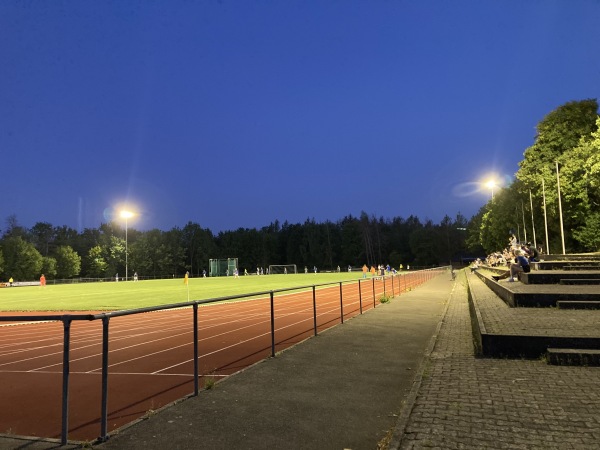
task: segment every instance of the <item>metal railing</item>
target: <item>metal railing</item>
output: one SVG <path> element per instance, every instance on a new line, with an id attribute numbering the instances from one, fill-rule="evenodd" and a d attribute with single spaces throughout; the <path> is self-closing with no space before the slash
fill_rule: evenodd
<path id="1" fill-rule="evenodd" d="M 317 289 L 339 285 L 340 323 L 344 323 L 344 300 L 342 286 L 356 283 L 358 287 L 359 307 L 359 314 L 363 314 L 363 302 L 372 300 L 374 309 L 380 296 L 389 296 L 394 297 L 427 281 L 445 270 L 449 267 L 439 267 L 420 271 L 413 271 L 395 275 L 388 275 L 350 281 L 333 282 L 272 290 L 158 306 L 94 314 L 29 315 L 0 316 L 0 322 L 43 322 L 50 321 L 63 322 L 62 379 L 61 444 L 65 446 L 68 442 L 69 418 L 70 354 L 71 334 L 71 326 L 74 321 L 102 321 L 102 354 L 100 434 L 98 441 L 103 442 L 109 438 L 108 424 L 109 343 L 110 320 L 114 318 L 134 315 L 143 313 L 189 307 L 192 307 L 193 339 L 193 357 L 194 397 L 199 394 L 198 306 L 227 301 L 254 298 L 269 298 L 270 312 L 271 357 L 276 357 L 275 316 L 275 300 L 276 294 L 280 295 L 294 291 L 303 291 L 312 295 L 313 330 L 315 337 L 318 333 L 316 293 Z M 363 296 L 363 288 L 371 282 L 370 296 Z"/>

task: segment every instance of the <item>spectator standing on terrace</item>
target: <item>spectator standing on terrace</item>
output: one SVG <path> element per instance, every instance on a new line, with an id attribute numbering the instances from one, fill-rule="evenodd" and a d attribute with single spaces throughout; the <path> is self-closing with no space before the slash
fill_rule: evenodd
<path id="1" fill-rule="evenodd" d="M 514 263 L 510 264 L 510 269 L 504 273 L 498 276 L 491 276 L 496 281 L 507 278 L 509 282 L 513 282 L 520 272 L 524 272 L 526 273 L 530 272 L 530 267 L 528 259 L 524 256 L 520 250 L 516 250 L 515 253 Z"/>
<path id="2" fill-rule="evenodd" d="M 512 234 L 509 242 L 510 244 L 510 246 L 513 251 L 518 249 L 518 243 L 517 238 L 513 232 Z"/>
<path id="3" fill-rule="evenodd" d="M 45 274 L 41 274 L 40 281 L 40 285 L 41 287 L 45 287 L 46 285 L 46 279 L 44 275 Z"/>

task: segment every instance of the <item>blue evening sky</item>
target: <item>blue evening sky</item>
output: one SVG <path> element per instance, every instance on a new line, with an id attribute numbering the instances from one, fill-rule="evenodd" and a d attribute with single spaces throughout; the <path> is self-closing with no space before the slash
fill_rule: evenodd
<path id="1" fill-rule="evenodd" d="M 491 196 L 478 183 L 491 173 L 510 181 L 526 148 L 534 142 L 536 124 L 549 112 L 568 101 L 600 97 L 600 2 L 595 0 L 454 0 L 288 0 L 199 1 L 183 0 L 1 0 L 0 5 L 0 230 L 12 214 L 27 228 L 39 221 L 76 228 L 97 227 L 111 218 L 111 211 L 125 203 L 140 214 L 128 224 L 138 229 L 183 227 L 190 220 L 214 231 L 263 227 L 272 222 L 336 221 L 362 212 L 385 218 L 414 216 L 439 222 L 446 214 L 453 218 L 460 212 L 470 219 Z"/>

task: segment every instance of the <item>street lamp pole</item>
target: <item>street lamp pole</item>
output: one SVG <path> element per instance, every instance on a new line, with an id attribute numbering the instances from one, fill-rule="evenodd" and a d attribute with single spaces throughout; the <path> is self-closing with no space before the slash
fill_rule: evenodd
<path id="1" fill-rule="evenodd" d="M 125 239 L 126 247 L 125 251 L 126 261 L 126 265 L 125 269 L 126 269 L 125 281 L 129 280 L 128 279 L 128 219 L 132 217 L 133 215 L 134 214 L 128 211 L 122 211 L 121 213 L 121 217 L 125 219 Z"/>

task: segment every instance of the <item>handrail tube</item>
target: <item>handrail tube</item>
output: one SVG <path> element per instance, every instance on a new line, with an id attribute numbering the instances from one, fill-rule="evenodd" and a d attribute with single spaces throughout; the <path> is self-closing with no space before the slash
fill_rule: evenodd
<path id="1" fill-rule="evenodd" d="M 29 316 L 0 316 L 0 321 L 12 322 L 15 321 L 26 321 L 30 322 L 43 321 L 60 321 L 64 322 L 68 317 L 68 320 L 95 320 L 96 317 L 94 315 L 86 314 L 76 315 L 78 314 L 64 315 L 59 315 L 53 314 L 55 315 Z"/>

